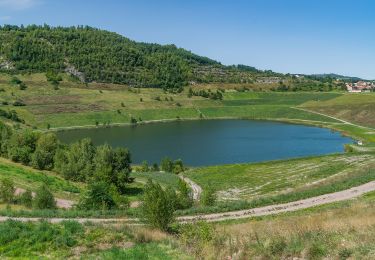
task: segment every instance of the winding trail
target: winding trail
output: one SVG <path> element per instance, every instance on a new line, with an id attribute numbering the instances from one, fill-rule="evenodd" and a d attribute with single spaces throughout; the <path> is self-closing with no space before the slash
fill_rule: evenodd
<path id="1" fill-rule="evenodd" d="M 299 210 L 317 206 L 325 204 L 337 202 L 351 199 L 372 191 L 375 191 L 375 181 L 371 181 L 371 182 L 355 187 L 345 190 L 337 192 L 322 195 L 310 198 L 287 203 L 267 206 L 245 210 L 226 212 L 221 213 L 207 214 L 196 216 L 183 216 L 178 218 L 178 221 L 183 223 L 186 222 L 190 222 L 198 220 L 202 220 L 210 222 L 222 221 L 227 220 L 240 219 L 258 216 L 263 216 L 276 214 Z"/>
<path id="2" fill-rule="evenodd" d="M 276 214 L 294 211 L 331 203 L 352 199 L 360 196 L 364 194 L 375 190 L 375 181 L 372 181 L 365 184 L 345 190 L 296 201 L 287 203 L 267 206 L 245 210 L 241 210 L 228 212 L 190 216 L 182 216 L 177 218 L 177 222 L 184 223 L 198 221 L 198 220 L 210 222 L 214 222 L 248 218 L 258 216 L 263 216 Z M 73 220 L 82 223 L 86 222 L 101 223 L 125 223 L 131 225 L 140 225 L 139 219 L 133 218 L 64 218 L 40 218 L 18 217 L 10 217 L 2 216 L 0 218 L 0 222 L 2 222 L 10 219 L 24 222 L 45 220 L 52 223 L 57 223 L 68 220 Z"/>
<path id="3" fill-rule="evenodd" d="M 197 201 L 199 201 L 202 192 L 202 188 L 197 184 L 190 179 L 182 175 L 179 175 L 180 179 L 181 179 L 185 182 L 191 187 L 193 194 L 193 199 Z"/>

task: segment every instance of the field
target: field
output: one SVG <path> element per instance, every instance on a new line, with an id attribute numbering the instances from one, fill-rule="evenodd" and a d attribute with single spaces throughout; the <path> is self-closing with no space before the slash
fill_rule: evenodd
<path id="1" fill-rule="evenodd" d="M 319 101 L 310 101 L 304 104 L 303 103 L 303 107 L 325 114 L 340 118 L 360 125 L 375 128 L 375 95 L 368 93 L 361 93 L 360 95 L 352 94 L 343 95 L 337 98 L 331 100 Z"/>
<path id="2" fill-rule="evenodd" d="M 220 200 L 250 200 L 261 197 L 285 193 L 289 193 L 293 191 L 305 189 L 312 186 L 322 185 L 329 181 L 337 180 L 341 179 L 351 173 L 356 169 L 369 167 L 375 165 L 375 159 L 373 155 L 363 154 L 347 154 L 343 155 L 335 155 L 278 161 L 249 164 L 242 164 L 218 166 L 199 168 L 193 169 L 185 174 L 204 189 L 210 187 L 215 190 Z"/>

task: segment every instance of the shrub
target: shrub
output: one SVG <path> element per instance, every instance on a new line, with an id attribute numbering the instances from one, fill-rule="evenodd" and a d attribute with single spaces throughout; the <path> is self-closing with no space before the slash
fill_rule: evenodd
<path id="1" fill-rule="evenodd" d="M 57 149 L 58 143 L 58 141 L 56 135 L 52 133 L 49 133 L 42 135 L 38 140 L 36 144 L 36 148 L 35 152 L 32 157 L 32 164 L 35 168 L 43 170 L 45 169 L 49 170 L 53 169 L 54 161 L 54 157 Z"/>
<path id="2" fill-rule="evenodd" d="M 154 163 L 151 168 L 151 170 L 155 172 L 159 172 L 160 171 L 159 167 L 157 163 Z"/>
<path id="3" fill-rule="evenodd" d="M 350 153 L 354 152 L 354 148 L 349 144 L 345 144 L 344 146 L 344 150 L 346 153 Z"/>
<path id="4" fill-rule="evenodd" d="M 20 162 L 24 164 L 28 164 L 31 160 L 31 156 L 35 150 L 36 148 L 36 143 L 38 139 L 39 135 L 39 134 L 30 130 L 26 130 L 24 131 L 18 132 L 15 134 L 13 134 L 9 141 L 8 154 L 9 158 L 12 160 L 16 162 Z"/>
<path id="5" fill-rule="evenodd" d="M 193 204 L 193 200 L 191 191 L 187 185 L 183 180 L 179 179 L 178 183 L 178 187 L 177 202 L 176 209 L 185 209 L 190 208 Z"/>
<path id="6" fill-rule="evenodd" d="M 127 149 L 123 148 L 118 148 L 114 149 L 106 144 L 101 146 L 97 147 L 95 156 L 93 160 L 95 168 L 93 179 L 97 181 L 103 181 L 113 185 L 117 188 L 119 192 L 124 193 L 126 184 L 129 180 L 129 175 L 131 171 L 131 167 L 130 165 L 131 161 L 131 157 L 130 153 Z"/>
<path id="7" fill-rule="evenodd" d="M 179 237 L 182 244 L 186 246 L 188 250 L 192 252 L 197 258 L 201 259 L 201 254 L 203 249 L 206 245 L 214 240 L 215 236 L 214 237 L 215 231 L 214 226 L 206 222 L 203 221 L 190 224 L 184 224 L 179 227 Z"/>
<path id="8" fill-rule="evenodd" d="M 18 78 L 15 76 L 13 76 L 10 81 L 11 84 L 17 85 L 22 83 L 22 81 Z"/>
<path id="9" fill-rule="evenodd" d="M 55 209 L 56 207 L 56 203 L 53 195 L 49 189 L 47 185 L 44 184 L 37 190 L 36 195 L 34 200 L 34 204 L 35 208 L 40 209 Z"/>
<path id="10" fill-rule="evenodd" d="M 166 158 L 163 158 L 160 164 L 162 170 L 166 172 L 172 172 L 173 168 L 173 161 L 168 157 L 164 157 Z"/>
<path id="11" fill-rule="evenodd" d="M 5 156 L 7 156 L 8 151 L 9 141 L 13 133 L 11 128 L 2 122 L 0 120 L 0 155 Z"/>
<path id="12" fill-rule="evenodd" d="M 63 175 L 66 179 L 78 181 L 84 181 L 91 177 L 93 173 L 94 167 L 93 162 L 93 158 L 95 154 L 95 147 L 90 139 L 86 138 L 81 140 L 66 147 L 62 147 L 56 151 L 54 158 L 54 164 L 55 170 Z"/>
<path id="13" fill-rule="evenodd" d="M 203 190 L 202 195 L 200 201 L 202 205 L 207 206 L 212 206 L 214 205 L 216 201 L 216 197 L 215 192 L 211 187 L 207 187 L 207 188 Z"/>
<path id="14" fill-rule="evenodd" d="M 131 124 L 137 124 L 137 119 L 132 116 L 130 120 Z"/>
<path id="15" fill-rule="evenodd" d="M 160 229 L 166 231 L 174 219 L 174 205 L 175 201 L 169 197 L 167 192 L 163 190 L 159 184 L 155 183 L 150 180 L 149 179 L 145 187 L 145 191 L 143 199 L 142 207 L 143 215 L 146 221 L 152 226 Z"/>
<path id="16" fill-rule="evenodd" d="M 33 198 L 32 193 L 28 188 L 27 190 L 20 194 L 18 199 L 21 204 L 29 208 L 31 208 L 33 203 Z"/>
<path id="17" fill-rule="evenodd" d="M 108 210 L 116 208 L 117 206 L 112 194 L 113 191 L 108 183 L 104 182 L 94 182 L 89 184 L 87 191 L 83 196 L 80 201 L 78 206 L 80 209 L 93 210 Z"/>
<path id="18" fill-rule="evenodd" d="M 147 160 L 143 161 L 140 169 L 141 172 L 149 172 L 150 169 L 147 161 L 145 161 Z"/>
<path id="19" fill-rule="evenodd" d="M 4 201 L 2 202 L 10 203 L 14 201 L 14 197 L 15 189 L 13 181 L 9 179 L 2 179 L 0 185 L 0 198 Z"/>
<path id="20" fill-rule="evenodd" d="M 173 163 L 173 167 L 172 172 L 176 174 L 178 174 L 184 171 L 184 167 L 183 163 L 181 159 L 177 159 L 179 160 L 175 160 Z"/>
<path id="21" fill-rule="evenodd" d="M 26 104 L 19 100 L 17 100 L 13 102 L 13 106 L 25 106 Z"/>
<path id="22" fill-rule="evenodd" d="M 22 82 L 22 83 L 19 84 L 19 88 L 20 90 L 24 90 L 28 88 L 27 87 L 26 84 Z"/>

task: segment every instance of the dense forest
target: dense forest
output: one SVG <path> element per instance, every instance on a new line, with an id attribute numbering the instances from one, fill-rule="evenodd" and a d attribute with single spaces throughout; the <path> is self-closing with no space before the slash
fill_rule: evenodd
<path id="1" fill-rule="evenodd" d="M 195 82 L 199 83 L 210 82 L 249 83 L 257 76 L 274 76 L 278 74 L 269 71 L 260 71 L 252 67 L 242 65 L 226 66 L 208 58 L 196 55 L 182 48 L 178 48 L 174 45 L 164 45 L 135 42 L 118 34 L 85 26 L 71 27 L 51 27 L 47 25 L 41 26 L 31 25 L 26 27 L 22 26 L 5 25 L 0 27 L 0 70 L 19 72 L 66 72 L 85 82 L 101 82 L 127 84 L 135 86 L 170 88 L 180 88 L 190 83 Z"/>

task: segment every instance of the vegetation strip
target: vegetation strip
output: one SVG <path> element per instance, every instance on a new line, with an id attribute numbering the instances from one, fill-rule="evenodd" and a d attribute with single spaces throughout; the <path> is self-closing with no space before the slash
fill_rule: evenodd
<path id="1" fill-rule="evenodd" d="M 222 213 L 209 214 L 194 216 L 182 216 L 177 218 L 178 222 L 183 223 L 198 221 L 216 222 L 228 220 L 248 218 L 258 216 L 264 216 L 299 210 L 336 202 L 352 199 L 372 191 L 375 191 L 375 181 L 372 181 L 365 184 L 345 190 L 341 191 L 305 199 L 283 204 L 273 205 L 245 210 L 234 211 Z M 138 224 L 139 219 L 135 218 L 76 218 L 72 219 L 64 218 L 38 218 L 16 217 L 0 217 L 0 223 L 11 219 L 24 222 L 45 220 L 54 223 L 59 223 L 68 220 L 74 220 L 81 223 L 89 222 L 98 223 L 116 223 L 120 222 L 132 224 Z"/>

